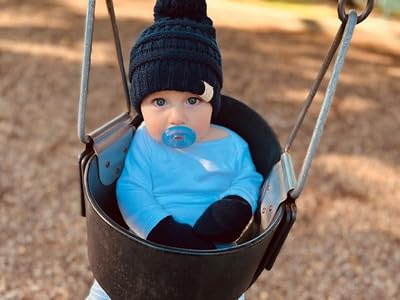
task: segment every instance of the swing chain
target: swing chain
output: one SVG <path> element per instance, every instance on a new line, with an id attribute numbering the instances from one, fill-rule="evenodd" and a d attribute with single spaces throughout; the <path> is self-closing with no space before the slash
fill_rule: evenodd
<path id="1" fill-rule="evenodd" d="M 79 104 L 78 119 L 78 135 L 82 143 L 87 144 L 94 142 L 91 135 L 86 133 L 86 110 L 89 86 L 90 73 L 92 50 L 95 15 L 96 0 L 89 0 L 86 17 L 84 40 L 84 44 L 81 76 Z M 131 111 L 131 107 L 129 97 L 129 93 L 121 46 L 118 28 L 114 9 L 113 0 L 106 0 L 107 8 L 113 32 L 115 46 L 121 78 L 124 90 L 125 98 L 127 106 L 127 112 L 122 115 L 130 115 Z M 110 122 L 113 123 L 114 119 Z M 116 119 L 120 117 L 119 115 Z"/>
<path id="2" fill-rule="evenodd" d="M 287 140 L 284 150 L 284 152 L 288 152 L 295 139 L 300 128 L 302 124 L 306 114 L 310 106 L 313 101 L 315 96 L 319 89 L 321 83 L 324 78 L 327 71 L 329 67 L 342 40 L 344 32 L 348 19 L 348 14 L 345 10 L 345 5 L 347 2 L 347 0 L 339 0 L 337 11 L 338 10 L 339 18 L 342 22 L 340 26 L 332 44 L 324 60 L 313 84 L 305 101 L 301 111 L 298 116 L 296 120 L 295 124 Z M 368 0 L 367 6 L 363 12 L 359 15 L 357 15 L 357 24 L 361 22 L 368 17 L 373 8 L 374 4 L 374 0 Z"/>
<path id="3" fill-rule="evenodd" d="M 339 50 L 328 85 L 323 103 L 307 151 L 306 156 L 303 162 L 299 176 L 299 180 L 295 189 L 290 191 L 289 194 L 292 199 L 297 199 L 304 188 L 305 182 L 314 156 L 316 152 L 319 141 L 321 137 L 331 104 L 334 96 L 339 75 L 344 63 L 344 59 L 350 43 L 354 29 L 358 21 L 359 17 L 356 11 L 352 9 L 347 16 L 346 24 L 342 22 L 335 40 L 319 74 L 308 97 L 301 113 L 289 138 L 288 143 L 285 148 L 285 151 L 288 151 L 311 103 L 334 54 L 339 47 Z M 341 40 L 341 47 L 337 44 Z"/>
<path id="4" fill-rule="evenodd" d="M 357 19 L 357 24 L 363 21 L 368 17 L 372 10 L 374 5 L 374 0 L 368 0 L 365 8 L 360 15 L 359 13 Z M 348 18 L 348 13 L 346 13 L 345 6 L 345 5 L 347 2 L 347 0 L 339 0 L 338 7 L 338 15 L 340 20 L 344 23 L 346 23 Z"/>

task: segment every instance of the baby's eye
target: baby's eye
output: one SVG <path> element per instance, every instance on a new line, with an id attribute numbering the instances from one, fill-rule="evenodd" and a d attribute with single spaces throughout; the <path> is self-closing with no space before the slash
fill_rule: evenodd
<path id="1" fill-rule="evenodd" d="M 162 98 L 157 98 L 153 100 L 153 102 L 155 105 L 160 107 L 165 105 L 166 104 L 166 100 Z"/>
<path id="2" fill-rule="evenodd" d="M 191 97 L 189 98 L 188 98 L 186 102 L 190 105 L 195 105 L 199 103 L 200 101 L 201 100 L 195 97 Z"/>

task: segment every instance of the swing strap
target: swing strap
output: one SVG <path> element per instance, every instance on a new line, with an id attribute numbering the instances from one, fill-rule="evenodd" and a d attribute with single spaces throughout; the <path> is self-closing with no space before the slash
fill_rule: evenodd
<path id="1" fill-rule="evenodd" d="M 264 184 L 261 191 L 260 201 L 261 223 L 262 228 L 267 228 L 272 221 L 278 209 L 283 202 L 288 201 L 292 202 L 299 197 L 304 188 L 305 182 L 322 133 L 335 92 L 340 72 L 343 66 L 345 57 L 356 25 L 367 17 L 371 10 L 373 5 L 373 0 L 368 0 L 368 5 L 365 12 L 358 16 L 356 10 L 351 10 L 346 14 L 343 7 L 345 0 L 339 1 L 339 10 L 344 10 L 338 14 L 342 22 L 331 47 L 325 59 L 292 131 L 280 160 L 276 163 Z M 313 133 L 297 182 L 289 153 L 290 147 L 301 125 L 307 111 L 313 100 L 323 78 L 338 48 L 339 49 L 323 102 Z"/>
<path id="2" fill-rule="evenodd" d="M 95 10 L 96 0 L 89 0 L 88 5 L 86 18 L 84 40 L 83 59 L 81 75 L 78 121 L 78 135 L 82 143 L 87 144 L 92 142 L 91 136 L 87 135 L 85 126 L 86 120 L 86 107 L 88 92 L 92 49 L 95 14 Z M 106 0 L 107 7 L 113 31 L 114 41 L 117 55 L 121 78 L 123 85 L 125 97 L 127 105 L 127 115 L 129 115 L 131 111 L 131 107 L 129 99 L 129 94 L 121 47 L 117 23 L 116 20 L 114 8 L 112 0 Z"/>
<path id="3" fill-rule="evenodd" d="M 289 192 L 291 199 L 297 199 L 303 190 L 308 173 L 326 122 L 329 110 L 332 103 L 340 73 L 343 66 L 345 57 L 349 47 L 356 24 L 365 20 L 372 10 L 374 4 L 374 0 L 369 0 L 365 9 L 359 16 L 356 11 L 352 9 L 347 14 L 345 11 L 345 4 L 348 0 L 339 0 L 338 9 L 339 18 L 342 22 L 332 44 L 317 76 L 312 86 L 301 111 L 297 119 L 284 149 L 284 153 L 288 152 L 295 138 L 307 112 L 316 94 L 334 56 L 338 48 L 339 49 L 323 102 L 310 142 L 299 176 L 299 180 L 295 188 Z"/>

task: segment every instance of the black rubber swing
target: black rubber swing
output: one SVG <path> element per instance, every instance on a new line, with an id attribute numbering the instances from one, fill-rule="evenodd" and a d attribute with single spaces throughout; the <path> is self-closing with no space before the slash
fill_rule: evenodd
<path id="1" fill-rule="evenodd" d="M 126 78 L 112 0 L 106 0 L 113 29 L 119 65 L 129 112 L 122 114 L 88 135 L 85 131 L 85 120 L 94 20 L 95 0 L 89 0 L 87 12 L 78 125 L 78 133 L 81 140 L 86 146 L 79 158 L 82 215 L 86 216 L 88 257 L 91 269 L 95 278 L 112 299 L 137 299 L 141 300 L 162 299 L 186 300 L 190 299 L 227 300 L 238 299 L 256 280 L 265 268 L 270 271 L 296 218 L 296 207 L 295 200 L 301 192 L 324 125 L 336 85 L 336 81 L 341 68 L 348 44 L 343 43 L 338 55 L 331 80 L 300 176 L 300 182 L 296 182 L 288 150 L 343 35 L 351 37 L 358 16 L 353 9 L 348 14 L 342 13 L 344 20 L 338 34 L 325 61 L 326 69 L 319 74 L 287 145 L 283 152 L 274 132 L 263 118 L 245 104 L 227 96 L 221 96 L 221 111 L 215 123 L 229 128 L 236 132 L 247 141 L 257 170 L 264 176 L 265 180 L 261 193 L 259 207 L 254 216 L 254 221 L 239 241 L 238 245 L 228 249 L 208 250 L 181 249 L 159 245 L 143 239 L 131 232 L 121 217 L 115 195 L 115 183 L 122 168 L 127 149 L 136 129 L 142 121 L 141 117 L 131 115 Z M 368 1 L 368 9 L 372 9 L 373 1 Z M 342 8 L 344 0 L 339 2 Z"/>
<path id="2" fill-rule="evenodd" d="M 266 229 L 257 224 L 247 233 L 249 241 L 229 249 L 208 251 L 171 248 L 162 246 L 142 239 L 129 232 L 119 212 L 114 192 L 115 180 L 107 186 L 102 182 L 99 164 L 103 163 L 107 164 L 108 160 L 102 161 L 102 153 L 96 153 L 90 144 L 81 157 L 80 163 L 83 185 L 84 204 L 87 222 L 87 231 L 89 260 L 92 271 L 96 279 L 113 299 L 237 299 L 257 278 L 264 268 L 271 268 L 282 244 L 295 218 L 295 204 L 288 202 L 281 207 L 272 222 Z M 280 156 L 280 147 L 272 131 L 262 118 L 243 104 L 231 98 L 223 97 L 221 115 L 218 124 L 231 128 L 247 139 L 252 150 L 252 154 L 260 172 L 267 175 Z M 114 133 L 121 132 L 121 140 L 128 141 L 141 119 L 136 119 L 132 122 L 124 116 L 114 125 L 119 127 Z M 112 143 L 123 158 L 125 143 L 116 140 Z M 234 116 L 239 114 L 251 123 L 252 127 L 236 125 L 241 123 Z M 270 145 L 259 145 L 259 140 L 270 140 Z M 256 215 L 257 223 L 263 217 L 259 210 Z M 255 127 L 259 129 L 256 136 L 249 129 Z M 110 162 L 109 171 L 115 173 Z M 98 135 L 93 135 L 94 142 Z M 119 126 L 124 123 L 127 127 Z"/>

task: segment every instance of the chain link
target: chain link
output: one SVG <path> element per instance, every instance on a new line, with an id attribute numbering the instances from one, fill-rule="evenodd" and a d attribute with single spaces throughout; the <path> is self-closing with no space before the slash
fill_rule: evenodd
<path id="1" fill-rule="evenodd" d="M 374 0 L 368 0 L 365 9 L 359 14 L 358 15 L 357 20 L 357 24 L 363 21 L 368 17 L 372 10 L 374 5 Z M 348 22 L 347 21 L 348 15 L 346 12 L 345 6 L 347 2 L 347 0 L 339 0 L 338 5 L 338 15 L 340 20 L 344 23 Z"/>

